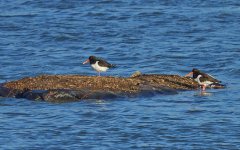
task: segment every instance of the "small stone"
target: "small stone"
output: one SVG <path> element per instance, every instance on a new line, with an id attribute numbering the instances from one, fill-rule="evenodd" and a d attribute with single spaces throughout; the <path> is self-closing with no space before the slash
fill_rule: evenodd
<path id="1" fill-rule="evenodd" d="M 139 71 L 137 71 L 130 76 L 132 77 L 137 77 L 142 75 L 143 74 Z"/>

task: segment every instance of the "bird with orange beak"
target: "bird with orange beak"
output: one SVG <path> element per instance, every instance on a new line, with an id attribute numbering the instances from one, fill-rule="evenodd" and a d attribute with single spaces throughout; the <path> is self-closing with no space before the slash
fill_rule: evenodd
<path id="1" fill-rule="evenodd" d="M 98 76 L 100 76 L 100 72 L 105 72 L 110 68 L 112 68 L 116 66 L 112 64 L 111 64 L 104 60 L 100 58 L 94 56 L 90 56 L 85 62 L 82 63 L 85 64 L 90 63 L 91 67 L 96 71 L 98 72 Z"/>
<path id="2" fill-rule="evenodd" d="M 216 79 L 212 76 L 208 74 L 204 73 L 199 70 L 195 68 L 193 68 L 191 72 L 185 75 L 185 77 L 189 77 L 192 76 L 195 81 L 197 81 L 200 86 L 201 86 L 202 90 L 205 90 L 207 86 L 208 87 L 213 87 L 218 85 L 219 86 L 221 85 L 218 83 L 222 82 Z"/>

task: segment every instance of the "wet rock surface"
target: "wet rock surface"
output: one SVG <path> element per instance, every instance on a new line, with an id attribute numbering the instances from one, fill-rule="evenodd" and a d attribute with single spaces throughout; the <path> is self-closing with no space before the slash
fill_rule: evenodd
<path id="1" fill-rule="evenodd" d="M 145 96 L 149 96 L 157 94 L 176 94 L 180 90 L 190 90 L 197 89 L 198 85 L 195 81 L 190 78 L 173 75 L 145 74 L 137 73 L 137 75 L 133 75 L 127 78 L 119 77 L 114 77 L 106 76 L 102 77 L 94 76 L 68 75 L 43 75 L 35 77 L 29 77 L 25 78 L 15 81 L 4 83 L 0 85 L 0 96 L 5 97 L 9 97 L 24 98 L 32 100 L 39 100 L 44 101 L 57 102 L 76 101 L 84 99 L 105 99 L 109 98 L 111 99 L 119 97 Z"/>

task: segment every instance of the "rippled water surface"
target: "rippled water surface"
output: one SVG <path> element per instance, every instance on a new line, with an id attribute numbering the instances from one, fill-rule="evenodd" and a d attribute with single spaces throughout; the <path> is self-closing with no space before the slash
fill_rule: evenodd
<path id="1" fill-rule="evenodd" d="M 221 1 L 217 0 L 206 1 L 200 0 L 181 1 L 167 0 L 150 0 L 146 1 L 140 0 L 89 0 L 85 1 L 69 0 L 36 1 L 32 0 L 21 0 L 17 1 L 5 0 L 0 2 L 0 82 L 4 82 L 42 74 L 74 74 L 97 75 L 89 66 L 80 64 L 91 54 L 105 58 L 113 64 L 117 64 L 118 68 L 108 71 L 102 75 L 128 76 L 138 70 L 144 73 L 175 74 L 184 75 L 190 71 L 193 67 L 198 68 L 213 75 L 226 84 L 228 88 L 219 90 L 209 89 L 205 94 L 198 91 L 192 91 L 180 92 L 176 95 L 156 95 L 152 97 L 144 97 L 108 100 L 90 100 L 68 103 L 53 103 L 29 101 L 25 99 L 5 98 L 0 98 L 0 149 L 7 149 L 230 149 L 235 150 L 240 148 L 240 96 L 239 91 L 240 59 L 240 1 L 236 0 Z"/>

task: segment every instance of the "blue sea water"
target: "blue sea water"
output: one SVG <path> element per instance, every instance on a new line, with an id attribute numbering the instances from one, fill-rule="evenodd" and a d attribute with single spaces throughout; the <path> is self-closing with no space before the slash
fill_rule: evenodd
<path id="1" fill-rule="evenodd" d="M 234 0 L 184 0 L 180 1 L 170 0 L 90 0 L 83 1 L 77 0 L 54 0 L 50 1 L 20 0 L 16 1 L 10 0 L 2 0 L 0 6 L 0 83 L 42 74 L 67 74 L 98 75 L 87 65 L 81 65 L 91 54 L 102 57 L 119 67 L 102 74 L 106 76 L 129 76 L 134 72 L 138 70 L 144 73 L 173 74 L 185 75 L 194 67 L 213 75 L 228 86 L 224 89 L 208 89 L 206 93 L 197 90 L 181 92 L 175 95 L 157 95 L 150 97 L 122 98 L 110 100 L 89 100 L 67 103 L 54 103 L 30 101 L 25 99 L 5 98 L 0 98 L 0 149 L 122 149 L 214 149 L 224 149 L 233 150 L 240 149 L 240 86 L 239 82 L 240 68 L 240 0 Z"/>

